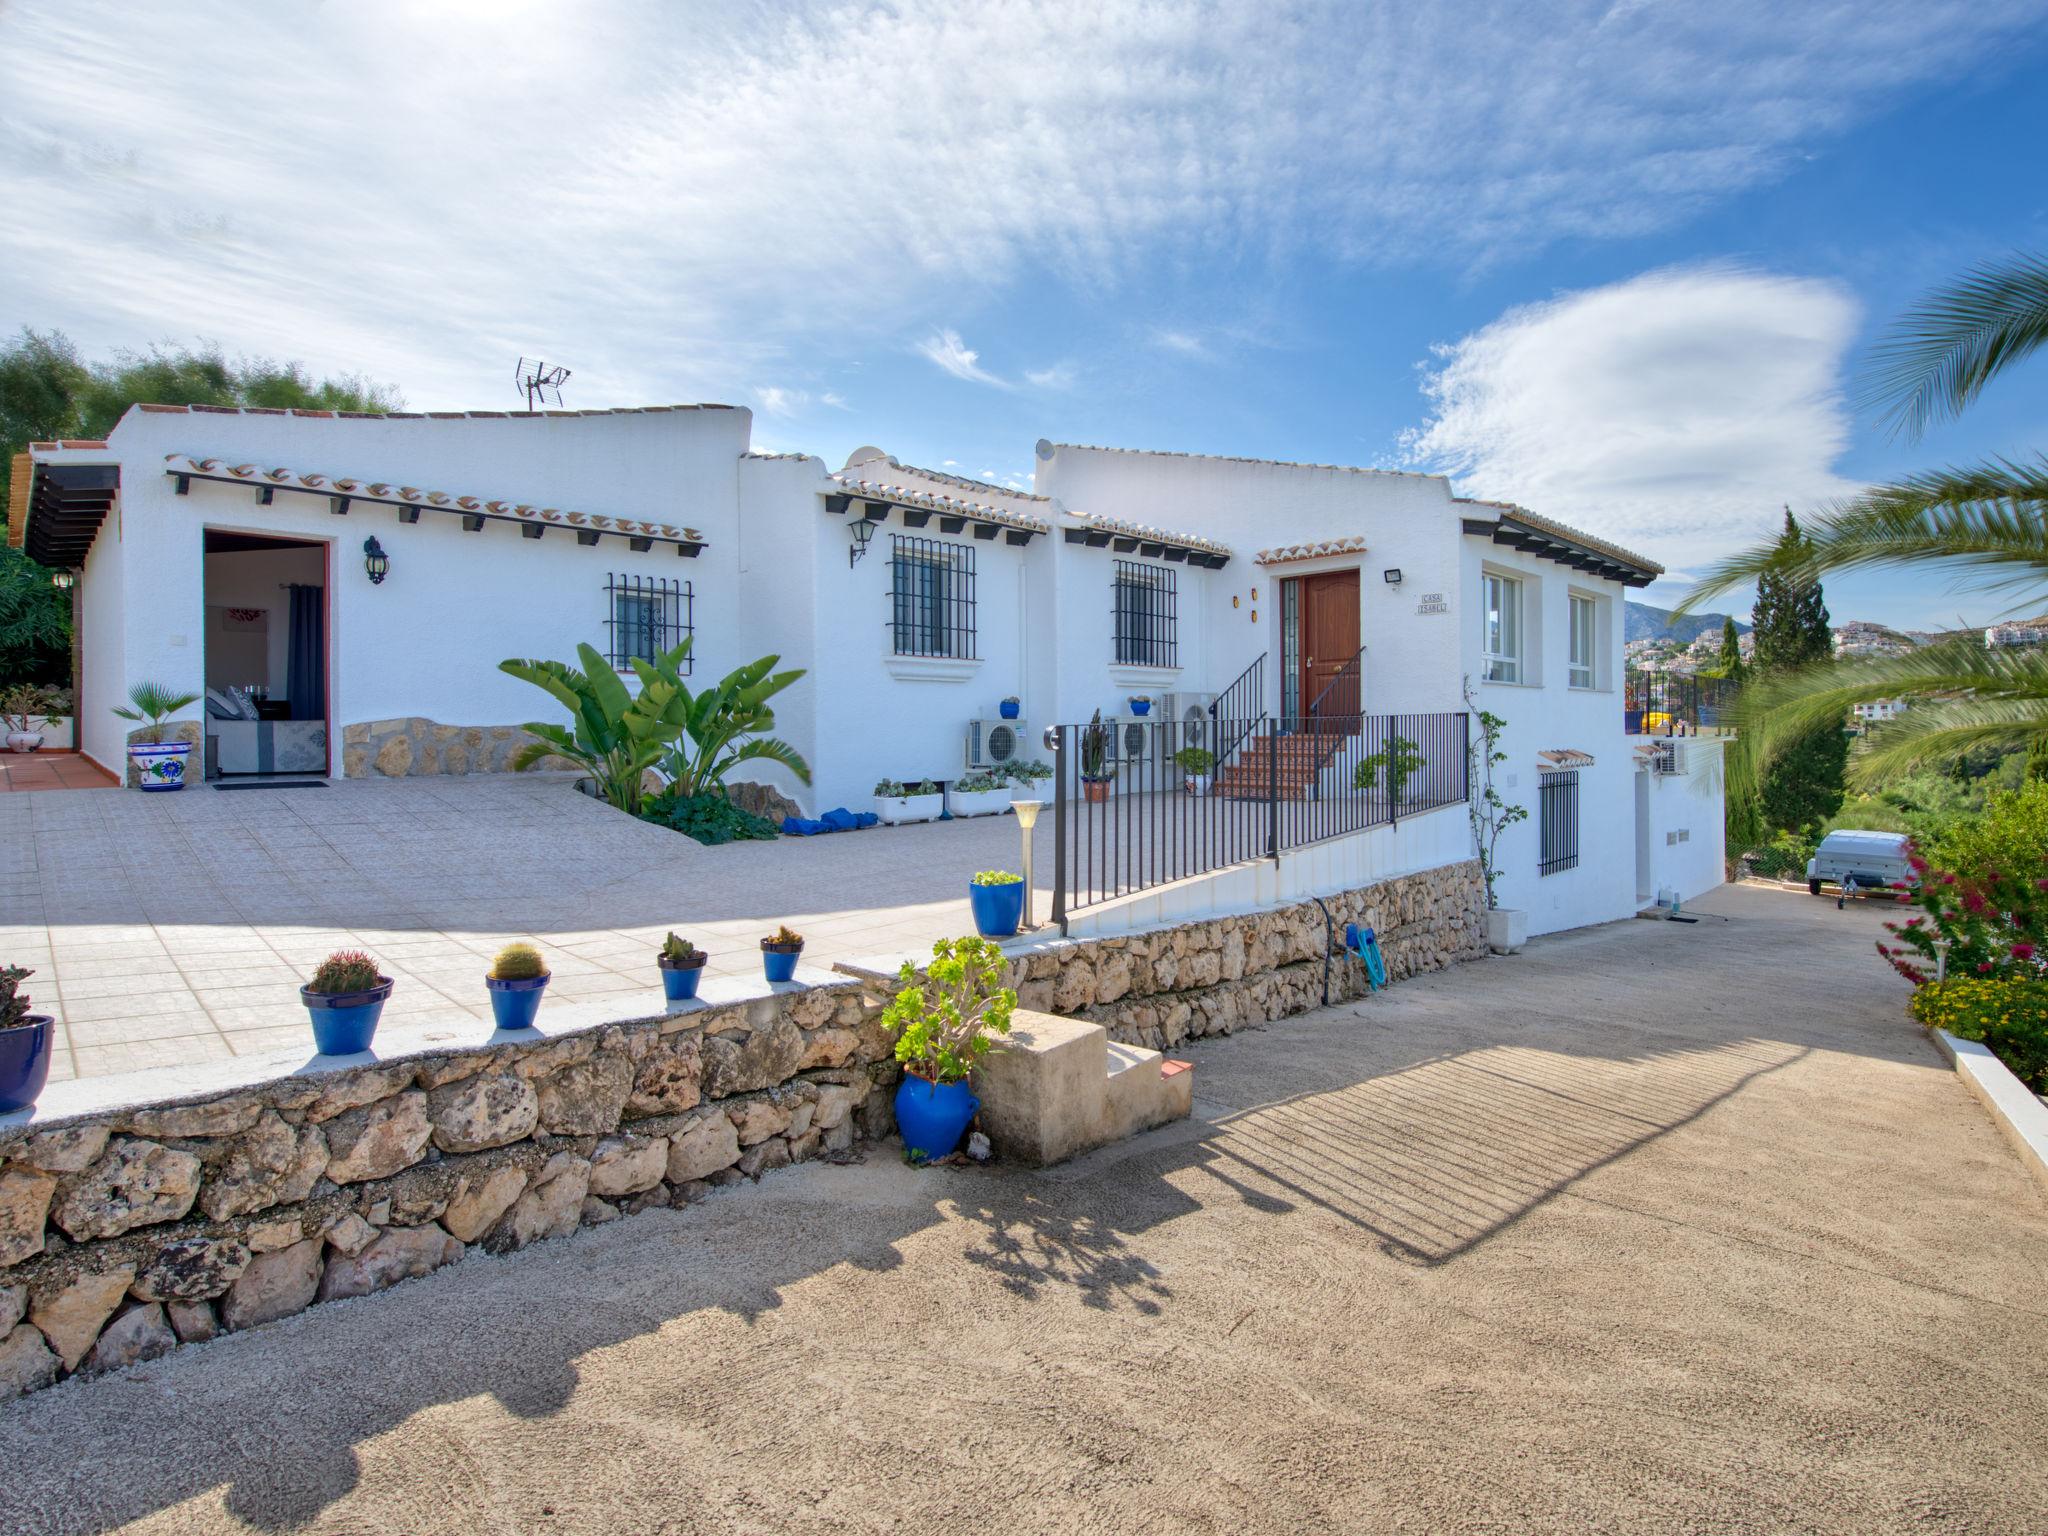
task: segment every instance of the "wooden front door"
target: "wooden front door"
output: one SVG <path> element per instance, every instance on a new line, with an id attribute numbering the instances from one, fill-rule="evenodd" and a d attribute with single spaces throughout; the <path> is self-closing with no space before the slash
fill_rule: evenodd
<path id="1" fill-rule="evenodd" d="M 1362 711 L 1361 671 L 1351 665 L 1360 650 L 1359 574 L 1356 568 L 1300 577 L 1300 697 L 1303 716 L 1355 716 Z M 1345 682 L 1332 687 L 1341 672 Z"/>

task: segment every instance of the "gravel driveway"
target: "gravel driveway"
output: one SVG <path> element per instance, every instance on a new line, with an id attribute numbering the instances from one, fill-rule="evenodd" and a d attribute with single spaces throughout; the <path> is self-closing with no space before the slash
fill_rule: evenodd
<path id="1" fill-rule="evenodd" d="M 861 1166 L 806 1166 L 679 1211 L 657 1211 L 214 1342 L 101 1382 L 71 1382 L 0 1410 L 0 1530 L 40 1531 L 637 1532 L 2002 1531 L 2048 1530 L 2048 1394 L 2043 1394 L 2048 1205 L 1979 1108 L 1901 1014 L 1901 988 L 1869 951 L 1879 913 L 1744 887 L 1702 901 L 1698 925 L 1630 922 L 1535 943 L 1526 953 L 1404 983 L 1387 996 L 1197 1046 L 1197 1119 L 1052 1172 L 906 1169 L 879 1148 Z"/>

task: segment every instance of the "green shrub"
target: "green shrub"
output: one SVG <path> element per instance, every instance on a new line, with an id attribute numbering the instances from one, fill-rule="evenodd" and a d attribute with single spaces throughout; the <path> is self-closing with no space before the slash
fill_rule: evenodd
<path id="1" fill-rule="evenodd" d="M 1014 991 L 1001 985 L 1006 961 L 998 945 L 975 937 L 935 942 L 932 961 L 920 983 L 915 966 L 906 961 L 898 977 L 904 988 L 881 1016 L 884 1026 L 896 1035 L 894 1058 L 915 1076 L 940 1084 L 965 1080 L 973 1064 L 992 1047 L 987 1033 L 1008 1034 L 1017 999 Z"/>
<path id="2" fill-rule="evenodd" d="M 503 946 L 495 957 L 489 973 L 490 978 L 503 981 L 535 979 L 549 974 L 544 958 L 536 947 L 524 942 L 514 942 Z"/>
<path id="3" fill-rule="evenodd" d="M 1184 773 L 1198 777 L 1208 774 L 1214 766 L 1214 753 L 1208 749 L 1195 746 L 1181 748 L 1174 756 L 1174 760 Z"/>
<path id="4" fill-rule="evenodd" d="M 372 990 L 382 983 L 377 964 L 366 952 L 359 950 L 341 950 L 333 953 L 320 964 L 307 985 L 309 991 L 317 994 L 336 995 Z"/>
<path id="5" fill-rule="evenodd" d="M 1913 1017 L 1929 1028 L 1942 1028 L 1959 1038 L 1984 1043 L 2033 1093 L 2048 1093 L 2048 981 L 2037 977 L 2002 979 L 1964 977 L 1921 987 L 1908 1005 Z"/>
<path id="6" fill-rule="evenodd" d="M 1958 817 L 1932 841 L 1927 854 L 1931 861 L 1943 867 L 1958 870 L 1994 870 L 2010 874 L 2048 870 L 2048 782 L 2030 781 L 2016 791 L 1992 790 L 1987 793 L 1981 814 Z"/>
<path id="7" fill-rule="evenodd" d="M 1425 765 L 1425 759 L 1419 755 L 1418 743 L 1399 735 L 1393 735 L 1388 738 L 1384 749 L 1363 759 L 1355 768 L 1353 789 L 1365 790 L 1378 788 L 1383 774 L 1389 798 L 1399 799 L 1408 780 Z"/>
<path id="8" fill-rule="evenodd" d="M 901 798 L 939 794 L 938 786 L 929 780 L 906 784 L 885 778 L 875 786 L 874 793 L 878 798 Z"/>
<path id="9" fill-rule="evenodd" d="M 30 969 L 11 965 L 0 967 L 0 1030 L 11 1029 L 23 1025 L 28 1015 L 31 1001 L 27 993 L 19 991 L 19 984 L 34 972 Z"/>
<path id="10" fill-rule="evenodd" d="M 1041 760 L 1013 760 L 994 770 L 995 776 L 1023 788 L 1028 788 L 1034 783 L 1049 779 L 1053 776 L 1053 768 Z"/>
<path id="11" fill-rule="evenodd" d="M 1016 873 L 1000 870 L 986 870 L 976 873 L 971 879 L 971 884 L 977 886 L 998 886 L 1022 883 L 1022 876 Z"/>
<path id="12" fill-rule="evenodd" d="M 741 840 L 774 840 L 781 834 L 775 822 L 746 811 L 731 802 L 721 791 L 686 796 L 667 791 L 646 800 L 640 813 L 642 819 L 678 831 L 705 845 L 720 845 Z"/>

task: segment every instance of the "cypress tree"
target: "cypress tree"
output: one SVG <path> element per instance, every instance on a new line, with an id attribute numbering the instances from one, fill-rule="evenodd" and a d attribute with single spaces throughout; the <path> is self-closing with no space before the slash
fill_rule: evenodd
<path id="1" fill-rule="evenodd" d="M 1746 669 L 1741 655 L 1738 630 L 1732 616 L 1725 618 L 1716 670 L 1719 676 L 1733 683 L 1740 683 Z"/>
<path id="2" fill-rule="evenodd" d="M 1799 570 L 1796 557 L 1805 542 L 1788 507 L 1778 546 L 1781 562 L 1759 578 L 1753 618 L 1753 667 L 1760 673 L 1790 670 L 1826 661 L 1832 656 L 1832 632 L 1821 584 Z M 1768 829 L 1803 830 L 1816 827 L 1838 811 L 1843 800 L 1849 740 L 1840 723 L 1826 723 L 1795 739 L 1772 761 L 1759 788 L 1759 810 Z"/>

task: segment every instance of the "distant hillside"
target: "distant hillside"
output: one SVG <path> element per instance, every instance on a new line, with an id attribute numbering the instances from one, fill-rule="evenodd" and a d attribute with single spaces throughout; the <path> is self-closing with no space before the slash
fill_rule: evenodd
<path id="1" fill-rule="evenodd" d="M 1721 631 L 1727 615 L 1719 613 L 1703 613 L 1691 615 L 1681 620 L 1674 620 L 1671 611 L 1629 600 L 1626 605 L 1625 642 L 1661 638 L 1686 646 L 1703 633 Z M 1750 624 L 1737 620 L 1737 633 L 1748 634 L 1751 628 Z"/>

